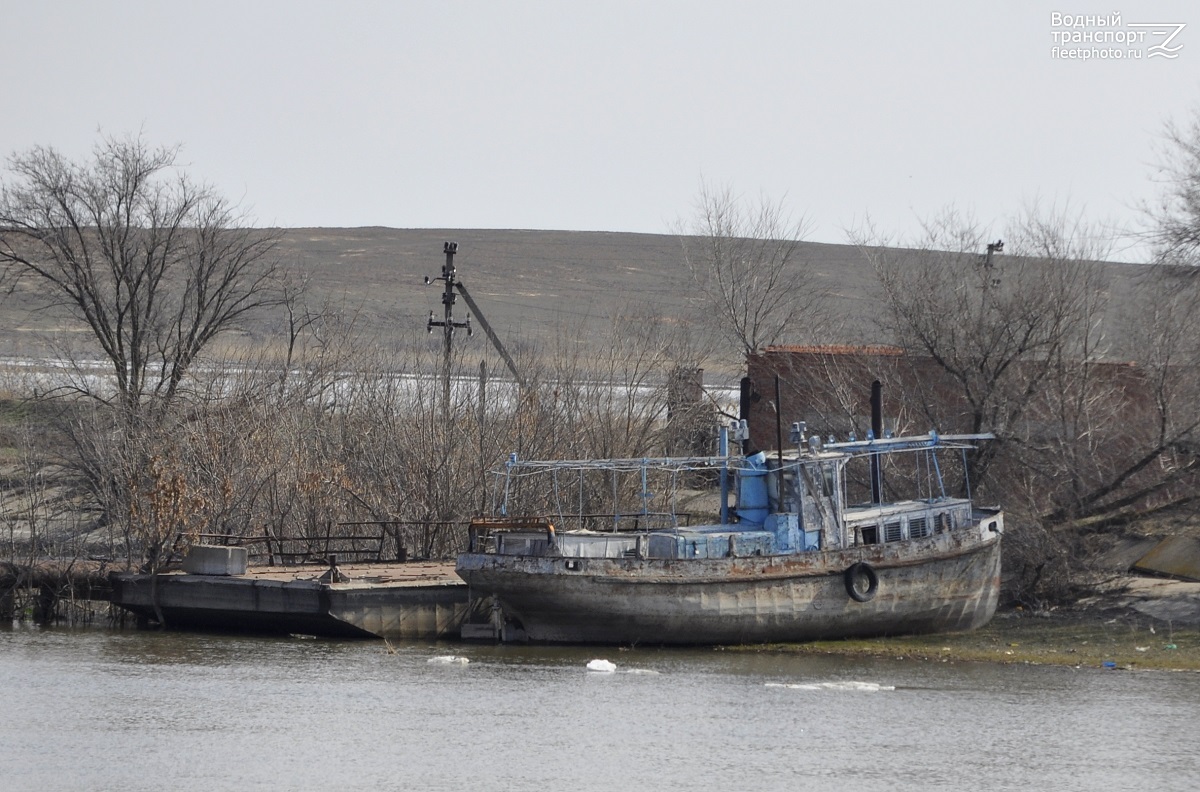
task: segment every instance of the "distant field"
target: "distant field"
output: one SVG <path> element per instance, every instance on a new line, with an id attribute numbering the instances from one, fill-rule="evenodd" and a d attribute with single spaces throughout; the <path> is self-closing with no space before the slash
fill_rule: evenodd
<path id="1" fill-rule="evenodd" d="M 398 338 L 415 329 L 423 333 L 430 310 L 441 317 L 440 284 L 424 285 L 423 279 L 440 275 L 444 241 L 458 241 L 457 271 L 498 333 L 507 340 L 544 342 L 581 324 L 593 333 L 606 331 L 614 314 L 662 317 L 673 323 L 694 321 L 696 315 L 679 238 L 667 235 L 585 232 L 483 230 L 411 230 L 370 228 L 362 229 L 289 229 L 280 250 L 284 261 L 311 275 L 316 292 L 361 309 L 365 325 L 383 337 Z M 845 315 L 866 318 L 873 312 L 865 306 L 875 280 L 867 263 L 854 247 L 806 243 L 803 250 L 823 285 L 837 293 Z M 854 334 L 870 335 L 871 328 L 861 321 Z"/>
<path id="2" fill-rule="evenodd" d="M 426 337 L 425 326 L 430 310 L 441 316 L 440 283 L 424 286 L 423 277 L 438 277 L 444 260 L 443 241 L 458 241 L 457 271 L 498 333 L 516 351 L 530 344 L 543 344 L 578 330 L 582 338 L 595 340 L 608 330 L 613 315 L 659 316 L 673 324 L 695 321 L 679 238 L 668 235 L 555 231 L 394 229 L 377 227 L 288 229 L 277 251 L 282 265 L 290 272 L 310 279 L 310 304 L 331 304 L 356 317 L 356 327 L 391 349 L 410 351 L 415 343 L 437 350 L 438 339 Z M 847 245 L 804 243 L 801 250 L 842 325 L 829 331 L 829 342 L 869 343 L 886 342 L 874 324 L 880 309 L 873 272 L 859 250 Z M 0 323 L 0 357 L 39 357 L 45 354 L 48 339 L 87 341 L 87 336 L 62 310 L 36 311 L 27 291 L 21 289 L 4 300 Z M 263 316 L 244 328 L 249 339 L 260 345 L 281 337 L 275 318 Z M 1111 264 L 1114 295 L 1128 293 L 1127 282 L 1137 267 Z M 488 343 L 481 332 L 465 343 L 482 347 Z M 467 309 L 460 299 L 455 315 L 465 317 Z"/>

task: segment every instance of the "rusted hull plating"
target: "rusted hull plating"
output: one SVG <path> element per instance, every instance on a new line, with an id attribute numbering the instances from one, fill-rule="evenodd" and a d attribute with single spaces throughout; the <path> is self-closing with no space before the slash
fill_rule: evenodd
<path id="1" fill-rule="evenodd" d="M 845 637 L 972 630 L 986 623 L 996 611 L 1000 582 L 1000 537 L 975 528 L 897 545 L 874 545 L 848 550 L 769 557 L 690 560 L 623 559 L 574 559 L 470 553 L 459 557 L 457 572 L 471 585 L 474 596 L 493 594 L 507 617 L 518 621 L 531 641 L 557 643 L 648 644 L 726 644 L 804 641 Z M 858 561 L 869 563 L 879 582 L 867 602 L 850 597 L 844 570 Z"/>

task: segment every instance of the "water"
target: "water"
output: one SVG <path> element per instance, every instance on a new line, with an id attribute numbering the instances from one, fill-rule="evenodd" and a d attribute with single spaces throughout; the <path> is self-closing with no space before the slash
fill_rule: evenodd
<path id="1" fill-rule="evenodd" d="M 594 790 L 1194 790 L 1200 783 L 1200 675 L 796 656 L 753 652 L 502 647 L 449 644 L 400 646 L 391 654 L 378 642 L 20 628 L 0 634 L 0 788 L 7 791 L 102 790 Z M 592 659 L 607 659 L 617 666 L 610 674 L 585 669 Z"/>

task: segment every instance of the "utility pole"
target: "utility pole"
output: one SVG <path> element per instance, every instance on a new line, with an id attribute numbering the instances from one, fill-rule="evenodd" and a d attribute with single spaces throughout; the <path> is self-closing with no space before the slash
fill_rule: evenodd
<path id="1" fill-rule="evenodd" d="M 445 286 L 442 296 L 442 302 L 444 309 L 444 318 L 440 321 L 435 321 L 434 312 L 430 312 L 427 328 L 431 335 L 434 327 L 442 327 L 444 332 L 443 351 L 443 414 L 448 418 L 450 399 L 452 344 L 453 333 L 456 328 L 466 328 L 469 337 L 472 333 L 469 314 L 465 322 L 454 322 L 453 317 L 453 307 L 457 299 L 454 258 L 458 247 L 457 242 L 444 242 L 444 251 L 446 258 L 440 278 L 432 279 L 444 281 Z M 433 281 L 426 276 L 425 280 L 426 286 Z"/>
<path id="2" fill-rule="evenodd" d="M 457 279 L 454 259 L 458 246 L 456 242 L 445 242 L 444 247 L 446 258 L 441 277 L 433 279 L 425 277 L 426 286 L 436 280 L 442 280 L 445 286 L 442 296 L 444 315 L 442 320 L 436 320 L 434 313 L 430 312 L 427 328 L 431 335 L 435 327 L 443 328 L 443 418 L 448 425 L 451 384 L 452 338 L 455 328 L 465 328 L 469 336 L 473 334 L 471 319 L 472 313 L 483 328 L 485 333 L 515 379 L 522 395 L 528 391 L 528 384 L 519 371 L 515 362 L 463 283 Z M 464 322 L 456 322 L 453 318 L 453 307 L 460 294 L 468 306 L 468 315 Z"/>
<path id="3" fill-rule="evenodd" d="M 428 332 L 432 335 L 434 327 L 441 327 L 443 331 L 442 410 L 443 447 L 442 452 L 448 459 L 452 451 L 451 411 L 451 371 L 453 334 L 456 329 L 465 328 L 471 334 L 469 316 L 465 322 L 456 322 L 453 317 L 453 308 L 456 301 L 455 281 L 456 275 L 454 259 L 458 246 L 456 242 L 444 242 L 445 257 L 441 277 L 433 280 L 443 280 L 445 287 L 442 295 L 443 319 L 438 322 L 431 310 L 427 326 Z M 451 518 L 451 508 L 453 483 L 447 475 L 439 483 L 441 503 L 432 519 L 447 520 Z M 424 284 L 428 285 L 433 281 L 426 275 Z"/>
<path id="4" fill-rule="evenodd" d="M 448 377 L 453 328 L 465 328 L 469 336 L 473 334 L 470 318 L 473 314 L 523 392 L 528 387 L 515 362 L 464 284 L 456 278 L 456 272 L 453 262 L 453 257 L 457 251 L 457 242 L 447 242 L 444 246 L 447 258 L 441 277 L 433 279 L 445 281 L 445 288 L 442 297 L 444 309 L 444 320 L 436 321 L 431 310 L 427 328 L 431 334 L 434 327 L 442 327 L 444 331 L 444 345 L 446 381 L 446 388 L 448 393 Z M 466 322 L 454 322 L 452 316 L 452 307 L 455 303 L 457 295 L 461 295 L 467 304 L 469 311 Z M 433 281 L 426 276 L 425 280 L 426 286 Z"/>
<path id="5" fill-rule="evenodd" d="M 1002 240 L 998 240 L 993 243 L 987 243 L 986 249 L 986 253 L 983 260 L 983 265 L 987 272 L 987 278 L 990 279 L 990 286 L 995 287 L 1000 285 L 1000 278 L 993 276 L 992 271 L 994 266 L 993 261 L 993 253 L 1002 253 L 1004 249 L 1004 244 Z"/>
<path id="6" fill-rule="evenodd" d="M 994 253 L 1003 252 L 1004 244 L 1002 240 L 998 240 L 993 243 L 987 243 L 984 264 L 985 268 L 990 270 L 993 266 L 992 259 Z"/>

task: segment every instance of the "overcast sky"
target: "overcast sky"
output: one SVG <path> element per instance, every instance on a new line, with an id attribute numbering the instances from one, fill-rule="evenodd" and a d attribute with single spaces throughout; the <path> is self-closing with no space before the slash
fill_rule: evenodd
<path id="1" fill-rule="evenodd" d="M 600 230 L 663 233 L 691 212 L 701 180 L 786 203 L 813 220 L 812 240 L 838 242 L 868 215 L 879 227 L 903 236 L 915 233 L 920 220 L 952 204 L 997 227 L 1031 201 L 1069 203 L 1100 221 L 1132 225 L 1137 203 L 1154 195 L 1155 147 L 1167 119 L 1184 119 L 1200 100 L 1200 7 L 1193 1 L 1131 4 L 910 2 L 810 3 L 795 0 L 719 2 L 449 2 L 264 1 L 80 2 L 1 0 L 4 41 L 0 146 L 6 154 L 42 143 L 84 157 L 100 134 L 142 133 L 151 143 L 181 144 L 188 169 L 249 209 L 258 225 Z M 1144 44 L 1060 44 L 1055 32 L 1146 32 Z M 1053 26 L 1053 12 L 1074 16 L 1121 15 L 1119 28 Z M 1155 56 L 1149 49 L 1166 37 L 1134 23 L 1187 24 L 1169 43 L 1176 57 Z M 1053 47 L 1131 50 L 1121 59 L 1055 57 Z"/>

